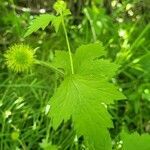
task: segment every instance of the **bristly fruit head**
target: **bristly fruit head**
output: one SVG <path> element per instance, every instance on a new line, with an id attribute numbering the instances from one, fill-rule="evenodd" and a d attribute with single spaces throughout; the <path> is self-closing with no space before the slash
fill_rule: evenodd
<path id="1" fill-rule="evenodd" d="M 29 71 L 29 70 L 32 66 L 34 62 L 35 58 L 34 60 L 35 56 L 34 58 L 34 53 L 33 49 L 31 49 L 28 45 L 20 44 L 16 44 L 9 48 L 9 49 L 4 56 L 5 56 L 6 60 L 6 65 L 7 63 L 8 68 L 16 72 L 24 72 Z"/>
<path id="2" fill-rule="evenodd" d="M 61 0 L 58 0 L 54 5 L 54 9 L 56 10 L 57 14 L 61 14 L 66 10 L 66 6 L 67 7 L 65 2 Z"/>

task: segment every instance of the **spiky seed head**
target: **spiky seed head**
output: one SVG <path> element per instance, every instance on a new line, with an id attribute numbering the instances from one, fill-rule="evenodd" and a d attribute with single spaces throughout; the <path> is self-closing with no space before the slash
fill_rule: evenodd
<path id="1" fill-rule="evenodd" d="M 34 60 L 35 56 L 34 58 L 34 53 L 33 49 L 28 46 L 28 45 L 21 44 L 17 44 L 12 46 L 11 46 L 4 56 L 5 56 L 6 60 L 6 65 L 7 63 L 8 68 L 16 72 L 24 72 L 29 71 L 33 64 L 35 59 Z"/>

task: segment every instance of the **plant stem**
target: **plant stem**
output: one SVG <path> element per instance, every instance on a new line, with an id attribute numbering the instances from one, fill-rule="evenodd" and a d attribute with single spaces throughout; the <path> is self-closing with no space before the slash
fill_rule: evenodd
<path id="1" fill-rule="evenodd" d="M 90 16 L 88 11 L 85 7 L 84 12 L 90 24 L 93 37 L 94 42 L 98 40 L 97 39 L 96 33 L 94 27 L 93 21 Z"/>
<path id="2" fill-rule="evenodd" d="M 63 14 L 61 14 L 62 21 L 62 25 L 64 30 L 66 41 L 68 49 L 69 57 L 70 61 L 70 65 L 72 74 L 74 74 L 74 71 L 73 62 L 71 50 L 68 37 L 65 25 L 64 20 Z"/>
<path id="3" fill-rule="evenodd" d="M 48 144 L 49 139 L 51 135 L 51 125 L 49 124 L 51 124 L 49 119 L 47 119 L 46 124 L 46 138 L 45 139 Z"/>
<path id="4" fill-rule="evenodd" d="M 26 147 L 20 139 L 18 139 L 18 141 L 22 147 L 23 150 L 27 150 Z"/>
<path id="5" fill-rule="evenodd" d="M 130 48 L 130 51 L 133 50 L 134 47 L 138 45 L 139 40 L 141 40 L 141 39 L 146 32 L 147 32 L 150 27 L 150 24 L 147 24 L 147 25 L 141 33 L 136 39 L 133 43 Z"/>
<path id="6" fill-rule="evenodd" d="M 140 132 L 142 135 L 143 131 L 143 123 L 142 110 L 142 104 L 141 99 L 138 100 L 139 106 L 139 126 Z"/>
<path id="7" fill-rule="evenodd" d="M 63 72 L 55 67 L 49 63 L 43 62 L 45 61 L 36 60 L 35 63 L 36 64 L 42 65 L 51 69 L 57 72 L 62 75 L 64 75 L 64 72 Z"/>

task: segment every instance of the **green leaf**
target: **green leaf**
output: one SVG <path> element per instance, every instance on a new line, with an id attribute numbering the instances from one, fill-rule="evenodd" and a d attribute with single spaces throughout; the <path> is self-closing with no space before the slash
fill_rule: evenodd
<path id="1" fill-rule="evenodd" d="M 54 95 L 51 100 L 51 110 L 50 114 L 53 120 L 53 126 L 56 130 L 62 121 L 66 122 L 68 120 L 72 117 L 73 123 L 78 134 L 79 135 L 84 135 L 90 146 L 91 147 L 95 147 L 90 149 L 106 150 L 104 149 L 109 150 L 110 149 L 104 147 L 110 147 L 111 144 L 109 135 L 107 130 L 107 128 L 112 127 L 113 127 L 110 117 L 111 118 L 106 109 L 104 103 L 107 104 L 112 103 L 114 99 L 120 99 L 125 97 L 119 92 L 115 86 L 101 78 L 89 77 L 77 75 L 73 75 L 66 78 L 57 90 L 57 91 Z"/>
<path id="2" fill-rule="evenodd" d="M 38 29 L 42 28 L 43 31 L 53 19 L 54 17 L 55 16 L 48 14 L 43 14 L 37 17 L 33 20 L 31 25 L 29 27 L 27 31 L 24 36 L 25 37 L 26 37 L 33 33 L 34 31 L 35 33 Z"/>
<path id="3" fill-rule="evenodd" d="M 54 26 L 56 33 L 58 32 L 61 22 L 61 16 L 57 16 L 53 18 L 52 25 Z"/>
<path id="4" fill-rule="evenodd" d="M 101 59 L 97 59 L 105 55 L 105 52 L 103 47 L 101 43 L 94 43 L 96 44 L 92 44 L 84 45 L 78 48 L 75 56 L 76 58 L 76 67 L 77 72 L 83 75 L 89 74 L 111 78 L 115 75 L 117 70 L 118 70 L 119 66 L 118 64 L 112 63 L 108 60 Z"/>
<path id="5" fill-rule="evenodd" d="M 144 71 L 150 73 L 150 66 L 149 68 L 150 64 L 150 52 L 147 53 L 143 56 L 141 58 L 139 62 L 140 65 Z"/>
<path id="6" fill-rule="evenodd" d="M 114 127 L 111 120 L 111 117 L 107 111 L 107 104 L 111 104 L 114 100 L 125 99 L 124 95 L 118 91 L 118 90 L 112 83 L 108 82 L 108 78 L 105 78 L 104 75 L 109 77 L 111 76 L 108 70 L 103 68 L 110 66 L 112 67 L 110 72 L 114 73 L 116 70 L 116 65 L 114 68 L 114 64 L 107 61 L 99 58 L 105 54 L 101 44 L 97 43 L 93 44 L 85 45 L 77 49 L 76 53 L 73 55 L 74 65 L 76 69 L 74 76 L 69 73 L 67 75 L 53 96 L 50 101 L 51 108 L 50 115 L 52 119 L 53 128 L 57 129 L 60 124 L 64 121 L 65 122 L 71 118 L 73 122 L 74 127 L 78 135 L 79 136 L 83 135 L 86 143 L 90 150 L 111 150 L 111 140 L 109 135 L 108 128 Z M 70 69 L 68 63 L 69 58 L 68 53 L 64 52 L 56 52 L 55 63 L 56 67 L 63 68 L 68 73 Z M 90 70 L 88 67 L 92 60 L 94 65 L 98 65 L 95 68 L 98 70 L 93 69 L 94 73 L 92 71 L 92 67 Z M 104 69 L 104 73 L 101 71 Z"/>
<path id="7" fill-rule="evenodd" d="M 88 61 L 89 60 L 82 62 L 82 64 L 78 69 L 78 73 L 82 74 L 83 75 L 87 75 L 89 74 L 98 76 L 102 76 L 106 78 L 110 79 L 115 75 L 117 70 L 118 70 L 119 67 L 120 66 L 114 63 L 112 63 L 108 60 L 100 59 L 101 60 L 96 60 L 92 61 L 94 60 Z"/>
<path id="8" fill-rule="evenodd" d="M 105 55 L 105 52 L 103 47 L 101 43 L 93 43 L 95 44 L 91 44 L 83 45 L 77 49 L 75 55 L 72 55 L 73 59 L 75 72 L 82 75 L 93 75 L 106 77 L 109 79 L 113 77 L 116 73 L 119 67 L 119 65 L 112 63 L 108 60 L 102 59 L 97 59 Z M 55 67 L 63 69 L 65 72 L 65 74 L 70 74 L 71 72 L 70 68 L 69 55 L 67 51 L 55 51 L 55 56 L 53 64 Z"/>
<path id="9" fill-rule="evenodd" d="M 63 13 L 63 16 L 67 16 L 72 14 L 71 13 L 69 9 L 65 9 Z"/>
<path id="10" fill-rule="evenodd" d="M 123 142 L 123 150 L 150 150 L 150 135 L 148 134 L 144 134 L 140 135 L 136 132 L 131 134 L 125 133 L 123 130 L 123 133 L 121 135 Z"/>
<path id="11" fill-rule="evenodd" d="M 54 66 L 60 69 L 63 69 L 65 73 L 66 74 L 70 74 L 71 72 L 70 67 L 69 63 L 70 64 L 69 60 L 69 56 L 68 52 L 60 50 L 56 50 L 58 51 L 55 51 L 55 57 L 52 63 L 53 65 Z"/>
<path id="12" fill-rule="evenodd" d="M 101 43 L 98 42 L 98 43 L 83 45 L 78 48 L 75 55 L 76 58 L 74 59 L 77 59 L 75 66 L 76 64 L 79 68 L 82 62 L 83 63 L 85 61 L 94 60 L 94 59 L 102 56 L 105 55 L 105 52 L 103 47 Z"/>

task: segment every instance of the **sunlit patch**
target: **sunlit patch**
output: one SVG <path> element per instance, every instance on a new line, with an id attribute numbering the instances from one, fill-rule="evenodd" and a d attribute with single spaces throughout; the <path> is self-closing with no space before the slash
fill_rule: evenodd
<path id="1" fill-rule="evenodd" d="M 35 18 L 34 17 L 33 15 L 29 15 L 31 16 L 29 17 L 31 20 Z"/>
<path id="2" fill-rule="evenodd" d="M 106 108 L 107 108 L 107 105 L 104 103 L 100 103 Z"/>
<path id="3" fill-rule="evenodd" d="M 134 59 L 132 63 L 134 64 L 139 62 L 141 60 L 138 58 L 136 59 Z"/>
<path id="4" fill-rule="evenodd" d="M 146 90 L 145 88 L 142 94 L 142 98 L 147 99 L 149 102 L 150 100 L 150 90 L 146 88 Z"/>
<path id="5" fill-rule="evenodd" d="M 128 42 L 128 38 L 127 40 L 125 36 L 124 39 L 125 39 L 122 45 L 121 46 L 122 48 L 127 49 L 131 46 L 130 45 Z"/>
<path id="6" fill-rule="evenodd" d="M 50 109 L 50 105 L 46 105 L 45 110 L 45 115 L 47 115 Z"/>
<path id="7" fill-rule="evenodd" d="M 26 12 L 30 12 L 31 11 L 30 8 L 24 8 L 26 7 L 22 8 L 22 11 Z"/>
<path id="8" fill-rule="evenodd" d="M 43 42 L 44 41 L 40 40 L 39 39 L 38 44 L 42 44 Z"/>
<path id="9" fill-rule="evenodd" d="M 126 11 L 130 10 L 133 6 L 132 4 L 128 3 L 126 6 Z"/>
<path id="10" fill-rule="evenodd" d="M 4 104 L 2 103 L 4 102 L 0 101 L 0 107 Z"/>
<path id="11" fill-rule="evenodd" d="M 118 142 L 117 143 L 117 147 L 118 149 L 122 148 L 123 142 L 124 141 L 120 141 Z"/>
<path id="12" fill-rule="evenodd" d="M 121 88 L 119 88 L 119 91 L 122 92 L 124 90 Z"/>
<path id="13" fill-rule="evenodd" d="M 22 97 L 18 97 L 18 99 L 13 103 L 17 104 L 23 101 L 23 98 Z"/>
<path id="14" fill-rule="evenodd" d="M 9 3 L 8 2 L 4 2 L 4 4 L 6 7 Z"/>
<path id="15" fill-rule="evenodd" d="M 97 21 L 96 23 L 98 27 L 99 26 L 101 29 L 102 27 L 103 26 L 101 21 Z"/>
<path id="16" fill-rule="evenodd" d="M 121 23 L 125 20 L 122 18 L 116 18 L 116 20 L 120 23 Z"/>
<path id="17" fill-rule="evenodd" d="M 12 115 L 12 114 L 10 110 L 6 110 L 4 113 L 4 118 L 7 118 Z"/>
<path id="18" fill-rule="evenodd" d="M 78 140 L 78 136 L 76 135 L 74 139 L 74 143 L 75 141 L 77 144 Z"/>
<path id="19" fill-rule="evenodd" d="M 16 107 L 16 109 L 20 109 L 21 108 L 24 106 L 24 103 L 22 103 Z"/>
<path id="20" fill-rule="evenodd" d="M 129 16 L 133 16 L 134 14 L 135 13 L 131 10 L 128 11 Z"/>
<path id="21" fill-rule="evenodd" d="M 149 94 L 150 93 L 149 89 L 144 89 L 144 93 L 147 94 Z"/>
<path id="22" fill-rule="evenodd" d="M 117 1 L 115 0 L 114 0 L 111 2 L 111 6 L 114 7 L 117 5 Z"/>
<path id="23" fill-rule="evenodd" d="M 8 121 L 9 124 L 12 123 L 12 119 L 10 118 Z"/>
<path id="24" fill-rule="evenodd" d="M 127 31 L 123 29 L 119 29 L 118 32 L 119 36 L 125 39 L 128 37 L 127 32 Z"/>
<path id="25" fill-rule="evenodd" d="M 139 15 L 137 15 L 136 18 L 138 20 L 142 17 Z"/>
<path id="26" fill-rule="evenodd" d="M 36 122 L 34 122 L 32 128 L 34 130 L 36 130 L 37 126 Z"/>
<path id="27" fill-rule="evenodd" d="M 39 13 L 40 12 L 41 13 L 45 13 L 47 11 L 44 9 L 40 9 Z"/>
<path id="28" fill-rule="evenodd" d="M 122 4 L 121 3 L 117 3 L 117 7 L 120 8 L 122 7 Z"/>

